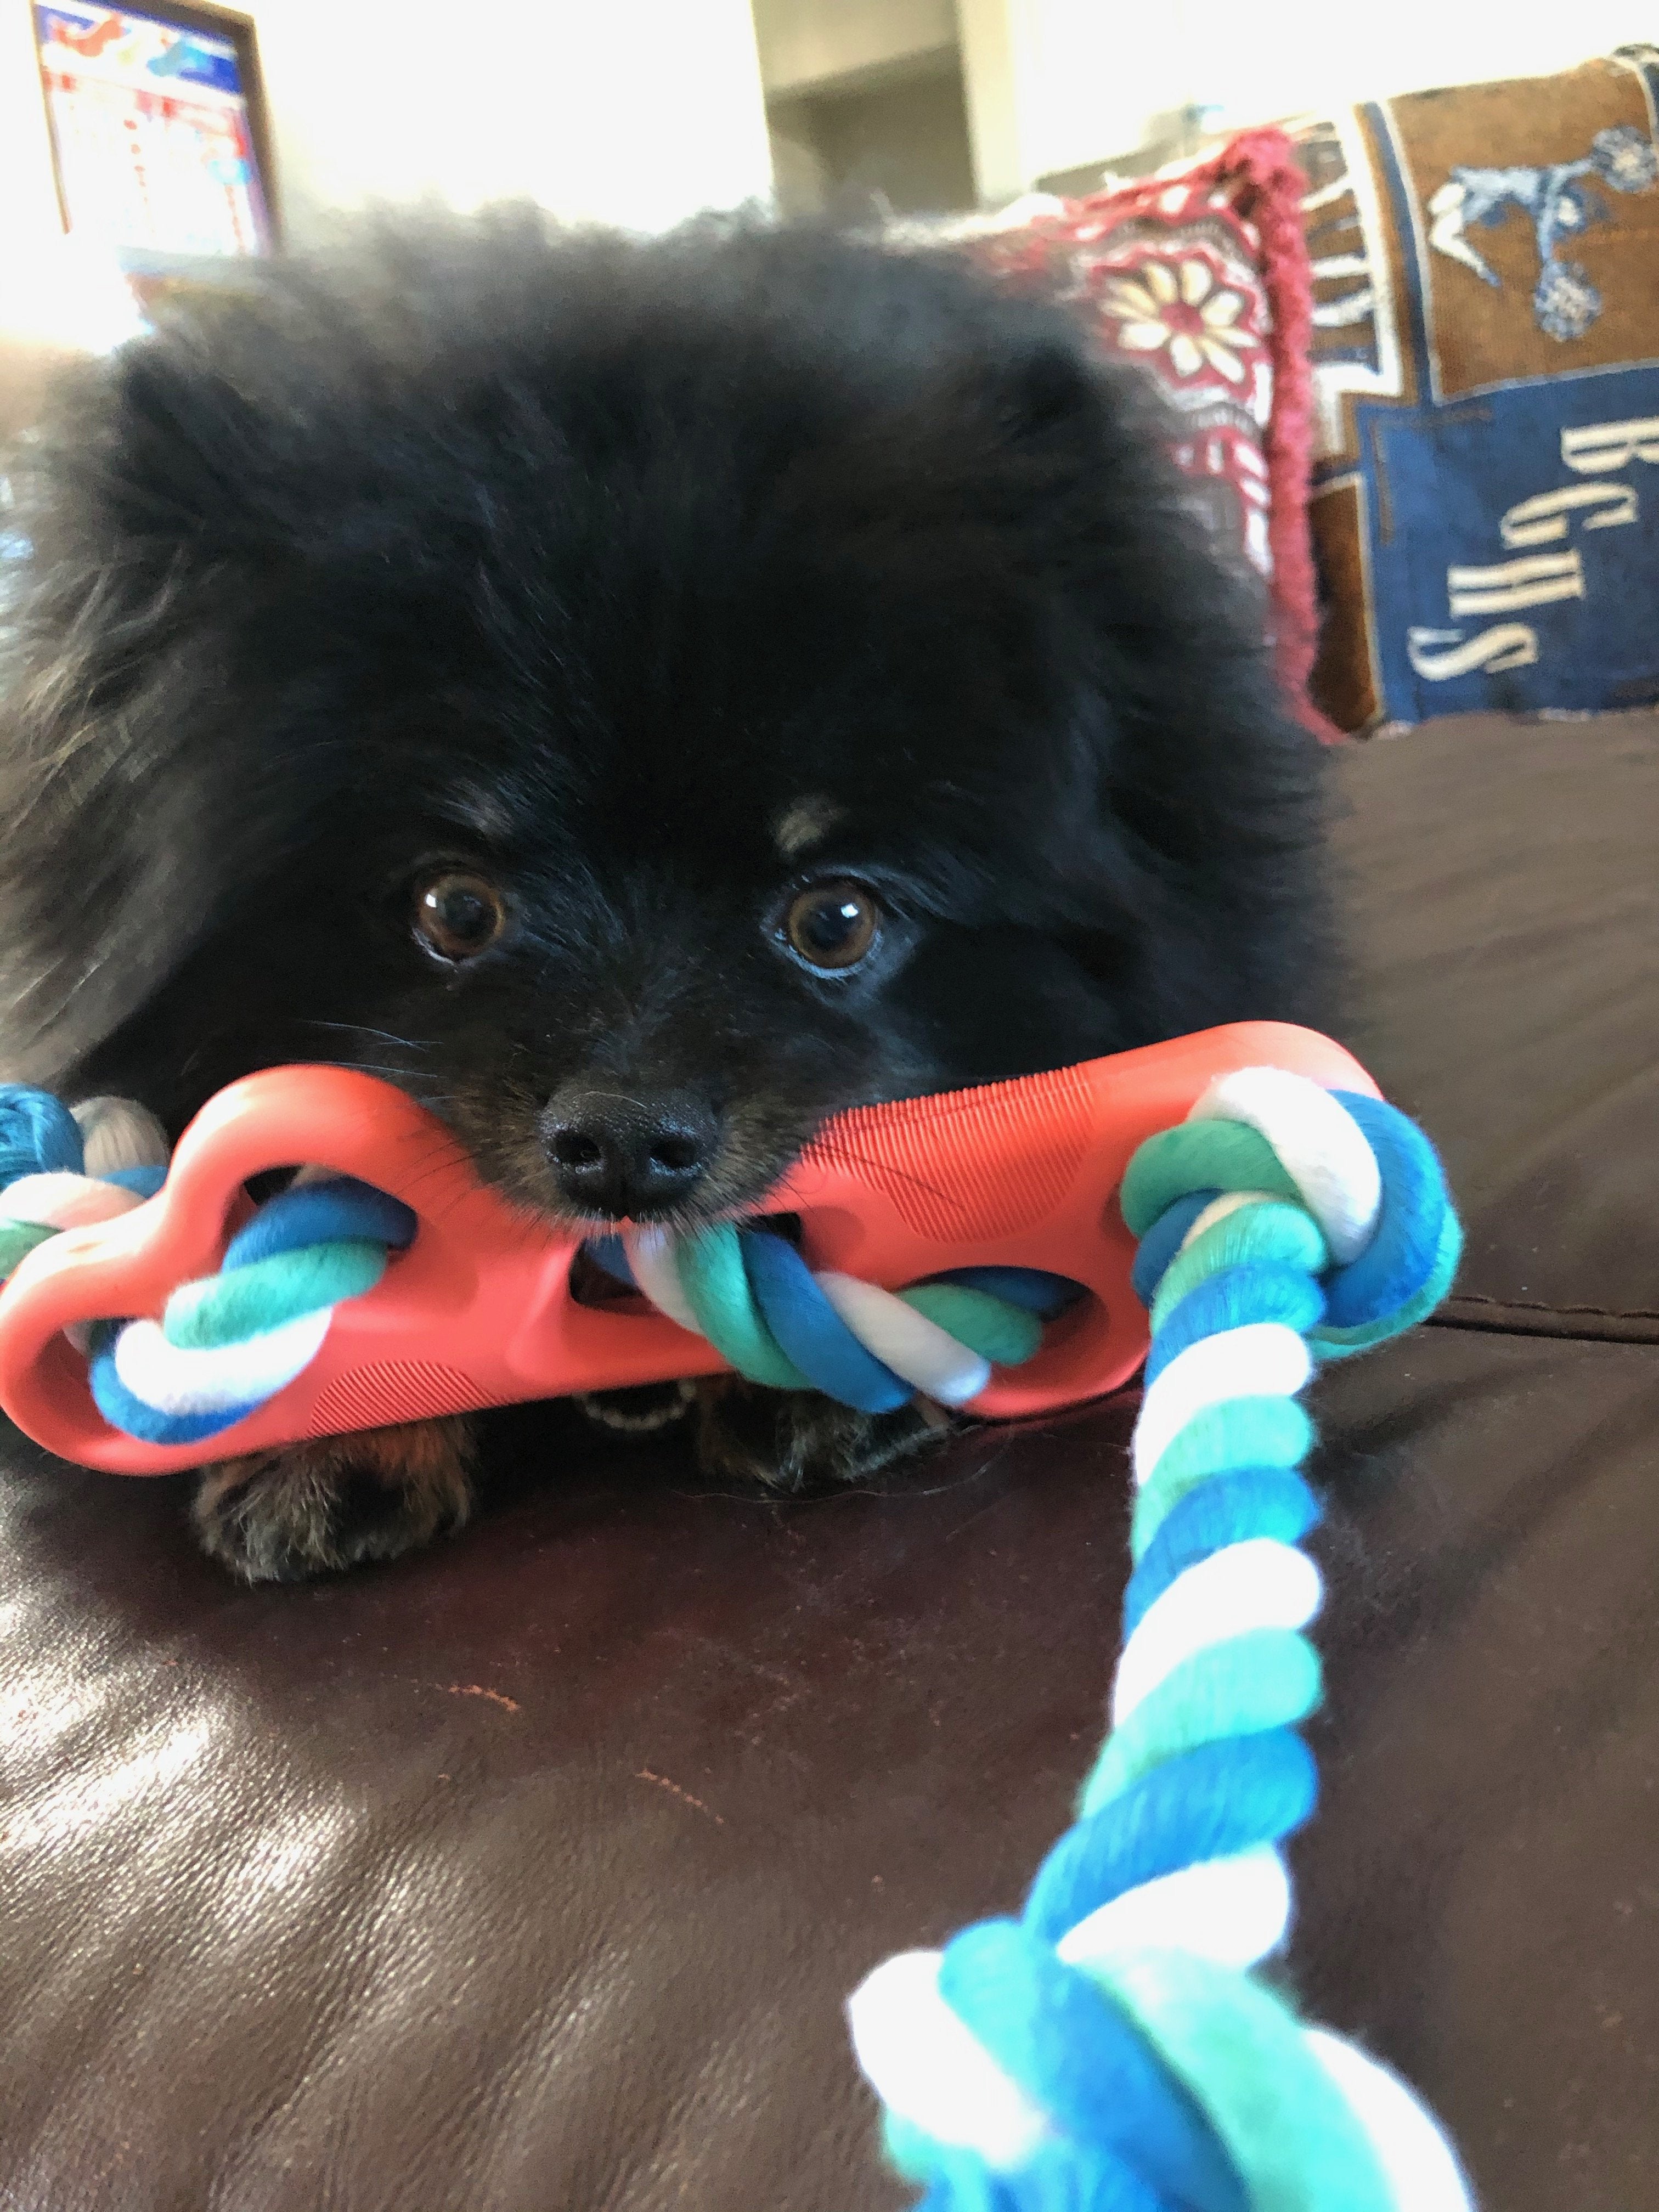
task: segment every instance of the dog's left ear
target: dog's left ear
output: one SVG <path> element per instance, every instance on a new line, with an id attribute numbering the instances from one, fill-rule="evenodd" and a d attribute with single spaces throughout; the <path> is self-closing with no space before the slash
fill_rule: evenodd
<path id="1" fill-rule="evenodd" d="M 1101 402 L 1097 372 L 1076 343 L 1056 336 L 1035 346 L 1015 365 L 1011 380 L 1010 411 L 1013 428 L 1027 435 L 1038 438 L 1084 423 L 1098 410 Z"/>
<path id="2" fill-rule="evenodd" d="M 1142 528 L 1131 515 L 1166 516 L 1179 502 L 1179 488 L 1164 455 L 1178 428 L 1152 380 L 1136 368 L 1102 358 L 1085 330 L 1059 313 L 1025 334 L 1026 343 L 997 366 L 994 404 L 1004 449 L 1028 506 L 1016 525 L 1038 542 L 1067 541 L 1084 569 L 1121 566 L 1107 597 L 1127 611 L 1148 594 L 1167 602 L 1161 571 L 1170 534 L 1164 521 Z"/>
<path id="3" fill-rule="evenodd" d="M 1027 501 L 1023 556 L 1048 577 L 1068 619 L 1051 635 L 1073 668 L 1071 760 L 1091 782 L 1091 798 L 1065 825 L 1064 844 L 1080 905 L 1096 909 L 1075 946 L 1085 965 L 1121 988 L 1126 912 L 1135 918 L 1127 935 L 1162 971 L 1148 999 L 1193 1028 L 1243 1014 L 1295 1018 L 1321 1010 L 1326 927 L 1321 866 L 1322 761 L 1318 743 L 1299 723 L 1273 664 L 1267 593 L 1237 550 L 1214 543 L 1170 454 L 1182 427 L 1151 377 L 1129 364 L 1101 361 L 1081 329 L 1034 335 L 1003 370 L 999 400 L 1011 467 Z"/>

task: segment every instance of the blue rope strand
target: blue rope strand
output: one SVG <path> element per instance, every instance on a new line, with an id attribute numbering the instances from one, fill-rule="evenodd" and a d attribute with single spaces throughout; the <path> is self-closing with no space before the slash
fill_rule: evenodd
<path id="1" fill-rule="evenodd" d="M 1434 1273 L 1442 1227 L 1447 1215 L 1443 1171 L 1429 1139 L 1404 1116 L 1382 1102 L 1353 1092 L 1334 1094 L 1361 1128 L 1376 1154 L 1382 1181 L 1382 1198 L 1376 1229 L 1365 1251 L 1348 1265 L 1334 1271 L 1328 1281 L 1326 1322 L 1333 1328 L 1357 1328 L 1401 1314 Z"/>
<path id="2" fill-rule="evenodd" d="M 1003 2069 L 1063 2130 L 1114 2155 L 1171 2203 L 1197 2212 L 1249 2212 L 1239 2181 L 1205 2115 L 1134 2025 L 1087 1975 L 1066 1965 L 1027 1925 L 995 1919 L 960 1932 L 945 1948 L 939 1971 L 939 1994 Z"/>
<path id="3" fill-rule="evenodd" d="M 1180 1753 L 1129 1786 L 1098 1813 L 1085 1816 L 1057 1842 L 1040 1865 L 1021 1916 L 1032 1932 L 1054 1942 L 1092 1911 L 1124 1893 L 1187 1866 L 1281 1840 L 1305 1823 L 1317 1802 L 1317 1776 L 1311 1753 L 1293 1731 L 1276 1729 Z"/>
<path id="4" fill-rule="evenodd" d="M 0 1084 L 0 1189 L 23 1176 L 43 1172 L 83 1172 L 84 1143 L 82 1131 L 67 1108 L 52 1094 L 27 1085 Z"/>
<path id="5" fill-rule="evenodd" d="M 821 1393 L 872 1416 L 895 1410 L 912 1400 L 915 1389 L 863 1345 L 825 1297 L 804 1258 L 787 1238 L 762 1226 L 740 1231 L 738 1241 L 744 1273 L 762 1320 L 781 1352 Z M 1087 1294 L 1070 1279 L 1042 1270 L 1004 1266 L 980 1266 L 944 1271 L 926 1280 L 971 1289 L 1048 1322 Z M 615 1281 L 637 1289 L 622 1237 L 606 1234 L 589 1239 L 585 1248 L 592 1261 Z"/>
<path id="6" fill-rule="evenodd" d="M 104 1171 L 100 1179 L 131 1192 L 146 1200 L 156 1194 L 165 1182 L 167 1171 L 165 1166 L 156 1165 Z"/>
<path id="7" fill-rule="evenodd" d="M 1129 1696 L 1080 1796 L 1079 1819 L 1038 1869 L 1014 1941 L 1005 1922 L 973 1929 L 945 1949 L 938 1993 L 1052 2131 L 1009 2172 L 951 2148 L 911 2130 L 905 2169 L 927 2180 L 931 2212 L 1073 2212 L 1082 2205 L 1185 2212 L 1220 2202 L 1253 2212 L 1324 2212 L 1339 2203 L 1407 2212 L 1367 2126 L 1292 2017 L 1261 1984 L 1200 1947 L 1162 1948 L 1152 1900 L 1092 1931 L 1074 1969 L 1054 1948 L 1099 1911 L 1165 1877 L 1192 1874 L 1206 1911 L 1242 1904 L 1257 1958 L 1269 1947 L 1283 1897 L 1269 1856 L 1315 1810 L 1317 1771 L 1297 1728 L 1320 1697 L 1319 1660 L 1297 1626 L 1275 1623 L 1272 1602 L 1206 1628 L 1197 1584 L 1141 1650 Z M 1340 1097 L 1377 1159 L 1382 1195 L 1364 1251 L 1346 1266 L 1330 1266 L 1327 1243 L 1305 1210 L 1304 1230 L 1264 1215 L 1194 1243 L 1173 1301 L 1156 1312 L 1149 1385 L 1194 1346 L 1265 1322 L 1290 1328 L 1328 1357 L 1410 1325 L 1447 1287 L 1460 1239 L 1432 1148 L 1390 1108 Z M 1133 1570 L 1123 1602 L 1126 1640 L 1188 1571 L 1256 1539 L 1293 1549 L 1319 1522 L 1320 1504 L 1298 1470 L 1313 1432 L 1294 1397 L 1212 1395 L 1228 1369 L 1192 1369 L 1178 1427 L 1144 1475 L 1133 1510 Z M 1249 1121 L 1164 1140 L 1141 1176 L 1135 1288 L 1149 1304 L 1215 1190 L 1171 1188 L 1206 1167 L 1276 1191 L 1295 1177 Z M 1149 2071 L 1127 2069 L 1098 2009 L 1110 2002 Z M 1247 1590 L 1243 1560 L 1223 1571 L 1213 1587 L 1232 1606 Z M 973 2128 L 967 2083 L 953 2093 L 951 2129 Z M 1310 1173 L 1320 1165 L 1321 1114 L 1305 1118 Z M 1181 2165 L 1200 2143 L 1215 2148 L 1217 2166 Z M 1282 1094 L 1257 1091 L 1269 1127 Z M 1294 1614 L 1296 1575 L 1275 1567 Z M 1154 1190 L 1163 1213 L 1144 1218 Z"/>
<path id="8" fill-rule="evenodd" d="M 1186 1569 L 1229 1546 L 1258 1536 L 1297 1545 L 1323 1517 L 1321 1504 L 1302 1477 L 1286 1468 L 1246 1468 L 1218 1475 L 1180 1500 L 1164 1519 L 1132 1574 L 1124 1598 L 1124 1634 L 1126 1641 L 1151 1605 Z"/>
<path id="9" fill-rule="evenodd" d="M 749 1233 L 739 1238 L 745 1273 L 763 1317 L 781 1347 L 820 1392 L 872 1416 L 895 1410 L 909 1401 L 915 1390 L 864 1346 L 830 1304 L 799 1252 L 784 1238 L 775 1234 Z"/>
<path id="10" fill-rule="evenodd" d="M 275 1256 L 313 1245 L 349 1240 L 380 1242 L 395 1249 L 404 1249 L 413 1242 L 418 1224 L 414 1211 L 398 1199 L 353 1177 L 340 1176 L 295 1185 L 268 1200 L 228 1245 L 219 1272 L 230 1273 Z"/>
<path id="11" fill-rule="evenodd" d="M 1305 1335 L 1323 1316 L 1326 1301 L 1318 1284 L 1300 1270 L 1273 1261 L 1245 1261 L 1215 1272 L 1181 1298 L 1158 1328 L 1147 1357 L 1144 1382 L 1149 1386 L 1178 1354 L 1205 1339 L 1249 1323 L 1275 1322 Z"/>
<path id="12" fill-rule="evenodd" d="M 126 1389 L 117 1370 L 112 1349 L 100 1352 L 88 1362 L 88 1379 L 94 1403 L 111 1425 L 140 1440 L 159 1445 L 179 1446 L 208 1440 L 248 1418 L 258 1407 L 258 1404 L 195 1414 L 170 1413 L 144 1403 Z"/>
<path id="13" fill-rule="evenodd" d="M 1170 1205 L 1140 1239 L 1132 1269 L 1132 1286 L 1142 1305 L 1151 1309 L 1159 1281 L 1179 1250 L 1190 1227 L 1221 1193 L 1216 1189 L 1202 1189 L 1190 1193 Z"/>

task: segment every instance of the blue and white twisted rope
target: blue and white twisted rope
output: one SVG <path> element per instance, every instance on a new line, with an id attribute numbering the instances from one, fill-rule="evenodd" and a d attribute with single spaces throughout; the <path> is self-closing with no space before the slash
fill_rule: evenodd
<path id="1" fill-rule="evenodd" d="M 374 1287 L 393 1252 L 412 1242 L 417 1219 L 402 1202 L 355 1179 L 306 1170 L 255 1214 L 228 1243 L 217 1273 L 176 1287 L 160 1318 L 98 1322 L 74 1333 L 88 1357 L 94 1401 L 112 1425 L 141 1440 L 167 1446 L 197 1443 L 235 1425 L 297 1377 L 321 1350 L 337 1304 Z M 112 1218 L 142 1204 L 164 1182 L 169 1153 L 165 1133 L 152 1115 L 129 1100 L 99 1097 L 70 1110 L 49 1093 L 24 1086 L 0 1086 L 0 1279 L 9 1275 L 28 1249 L 60 1231 Z"/>
<path id="2" fill-rule="evenodd" d="M 994 1365 L 1020 1364 L 1039 1348 L 1043 1324 L 1077 1295 L 1074 1285 L 1042 1271 L 1003 1267 L 960 1270 L 896 1294 L 831 1270 L 814 1273 L 784 1237 L 766 1230 L 725 1224 L 679 1239 L 650 1229 L 594 1239 L 587 1249 L 608 1273 L 638 1288 L 666 1316 L 712 1342 L 737 1371 L 763 1384 L 819 1391 L 872 1414 L 902 1406 L 918 1392 L 955 1407 L 986 1388 Z M 289 1383 L 317 1357 L 339 1303 L 372 1289 L 416 1231 L 416 1215 L 398 1200 L 356 1179 L 305 1170 L 231 1238 L 217 1273 L 176 1287 L 160 1318 L 100 1322 L 82 1333 L 94 1402 L 113 1427 L 156 1445 L 194 1444 L 234 1427 Z M 45 1091 L 0 1085 L 0 1279 L 46 1236 L 131 1211 L 164 1181 L 168 1149 L 159 1123 L 130 1102 L 100 1098 L 70 1111 Z"/>
<path id="3" fill-rule="evenodd" d="M 964 1406 L 988 1387 L 994 1366 L 1022 1364 L 1041 1346 L 1043 1326 L 1080 1295 L 1070 1279 L 1040 1270 L 1006 1267 L 963 1267 L 896 1293 L 835 1270 L 813 1270 L 785 1237 L 767 1228 L 726 1223 L 682 1237 L 647 1227 L 593 1240 L 586 1249 L 607 1273 L 640 1290 L 660 1312 L 711 1342 L 737 1372 L 755 1382 L 781 1389 L 816 1390 L 872 1415 L 894 1410 L 920 1393 L 947 1407 Z"/>
<path id="4" fill-rule="evenodd" d="M 940 1951 L 905 1953 L 875 1969 L 848 2003 L 854 2049 L 886 2106 L 889 2152 L 937 2212 L 1468 2212 L 1469 2195 L 1455 2156 L 1433 2119 L 1399 2079 L 1343 2038 L 1304 2023 L 1253 1971 L 1285 1941 L 1292 1897 L 1280 1846 L 1314 1810 L 1317 1773 L 1297 1729 L 1320 1701 L 1320 1663 L 1304 1632 L 1321 1602 L 1319 1572 L 1299 1547 L 1321 1510 L 1298 1470 L 1314 1435 L 1297 1398 L 1316 1361 L 1378 1343 L 1422 1317 L 1449 1288 L 1462 1242 L 1437 1158 L 1423 1136 L 1391 1108 L 1272 1069 L 1220 1078 L 1181 1126 L 1148 1141 L 1132 1161 L 1121 1196 L 1126 1222 L 1141 1241 L 1134 1280 L 1153 1323 L 1146 1391 L 1130 1452 L 1136 1489 L 1124 1630 L 1108 1735 L 1070 1829 L 1041 1865 L 1020 1917 L 968 1928 Z"/>

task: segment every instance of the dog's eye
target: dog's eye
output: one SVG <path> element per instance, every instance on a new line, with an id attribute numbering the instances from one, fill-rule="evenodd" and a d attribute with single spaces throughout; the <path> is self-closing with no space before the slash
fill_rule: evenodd
<path id="1" fill-rule="evenodd" d="M 860 964 L 872 949 L 880 928 L 880 910 L 872 895 L 863 886 L 845 880 L 811 886 L 793 900 L 785 919 L 783 933 L 792 951 L 808 966 L 821 972 L 844 972 Z"/>
<path id="2" fill-rule="evenodd" d="M 500 892 L 483 877 L 466 872 L 447 871 L 422 880 L 415 889 L 414 926 L 417 935 L 431 951 L 447 962 L 460 963 L 479 956 L 495 942 L 506 925 L 507 910 Z"/>

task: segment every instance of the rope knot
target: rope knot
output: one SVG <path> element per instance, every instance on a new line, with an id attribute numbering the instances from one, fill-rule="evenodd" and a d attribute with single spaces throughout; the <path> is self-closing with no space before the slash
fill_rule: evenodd
<path id="1" fill-rule="evenodd" d="M 1141 1242 L 1133 1280 L 1158 1328 L 1175 1291 L 1212 1271 L 1214 1263 L 1282 1252 L 1288 1264 L 1318 1279 L 1323 1314 L 1303 1332 L 1320 1355 L 1331 1358 L 1367 1347 L 1414 1325 L 1439 1304 L 1450 1286 L 1461 1254 L 1462 1234 L 1433 1147 L 1407 1117 L 1384 1102 L 1354 1092 L 1327 1091 L 1306 1079 L 1273 1068 L 1253 1068 L 1217 1078 L 1182 1122 L 1142 1144 L 1127 1170 L 1120 1200 L 1126 1224 Z M 1250 1206 L 1298 1210 L 1305 1226 L 1273 1217 L 1226 1230 L 1223 1225 Z M 1188 1250 L 1212 1236 L 1211 1265 L 1176 1266 Z"/>

